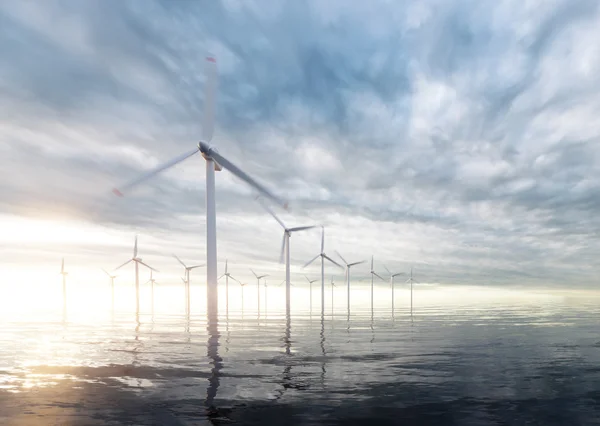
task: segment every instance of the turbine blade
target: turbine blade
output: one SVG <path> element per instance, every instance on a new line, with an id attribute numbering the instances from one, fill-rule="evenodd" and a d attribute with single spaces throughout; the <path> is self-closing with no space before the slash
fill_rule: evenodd
<path id="1" fill-rule="evenodd" d="M 255 272 L 250 268 L 250 269 L 254 276 L 258 279 L 259 278 Z"/>
<path id="2" fill-rule="evenodd" d="M 311 229 L 317 227 L 314 225 L 310 226 L 303 226 L 291 228 L 288 230 L 291 232 L 296 232 Z"/>
<path id="3" fill-rule="evenodd" d="M 280 255 L 279 264 L 283 263 L 284 259 L 284 254 L 286 238 L 286 231 L 284 231 L 281 248 Z"/>
<path id="4" fill-rule="evenodd" d="M 322 230 L 321 247 L 321 253 L 324 253 L 324 228 L 322 225 Z"/>
<path id="5" fill-rule="evenodd" d="M 349 264 L 350 267 L 361 264 L 368 262 L 365 260 L 361 261 L 360 261 Z"/>
<path id="6" fill-rule="evenodd" d="M 174 254 L 173 255 L 173 256 L 183 267 L 187 269 L 187 267 L 183 261 Z"/>
<path id="7" fill-rule="evenodd" d="M 221 280 L 224 276 L 227 276 L 224 274 L 220 276 L 220 278 L 219 276 L 217 280 Z"/>
<path id="8" fill-rule="evenodd" d="M 64 271 L 64 258 L 62 258 L 61 269 L 61 273 L 65 272 Z"/>
<path id="9" fill-rule="evenodd" d="M 371 271 L 373 271 L 374 261 L 373 257 L 372 255 L 371 262 Z"/>
<path id="10" fill-rule="evenodd" d="M 311 283 L 311 281 L 305 274 L 304 276 L 309 283 Z"/>
<path id="11" fill-rule="evenodd" d="M 338 251 L 336 250 L 335 252 L 338 256 L 343 262 L 344 264 L 348 265 L 348 263 Z"/>
<path id="12" fill-rule="evenodd" d="M 384 269 L 391 275 L 393 275 L 388 268 L 384 265 L 383 264 Z"/>
<path id="13" fill-rule="evenodd" d="M 106 269 L 101 268 L 104 273 L 110 277 L 112 276 L 105 270 Z"/>
<path id="14" fill-rule="evenodd" d="M 401 272 L 399 273 L 393 274 L 392 277 L 400 276 L 401 275 L 405 275 L 405 273 Z"/>
<path id="15" fill-rule="evenodd" d="M 133 259 L 131 259 L 121 265 L 114 269 L 113 271 L 115 271 L 119 269 L 133 261 Z"/>
<path id="16" fill-rule="evenodd" d="M 192 266 L 186 269 L 190 270 L 201 267 L 203 267 L 206 265 L 202 264 L 200 265 L 198 265 Z"/>
<path id="17" fill-rule="evenodd" d="M 135 258 L 137 257 L 138 249 L 138 237 L 136 234 L 135 239 L 133 254 L 133 258 Z"/>
<path id="18" fill-rule="evenodd" d="M 199 151 L 197 147 L 193 150 L 185 153 L 167 162 L 166 162 L 143 174 L 137 178 L 125 184 L 118 189 L 117 188 L 113 189 L 113 193 L 118 196 L 123 196 L 124 192 L 126 192 L 130 189 L 147 180 L 156 175 L 164 170 L 173 166 L 193 155 Z"/>
<path id="19" fill-rule="evenodd" d="M 256 199 L 267 212 L 281 225 L 284 230 L 287 229 L 285 225 L 270 208 L 263 200 L 260 196 L 257 196 Z"/>
<path id="20" fill-rule="evenodd" d="M 153 268 L 145 263 L 139 260 L 136 262 L 138 262 L 151 270 L 156 272 L 160 272 L 154 268 Z"/>
<path id="21" fill-rule="evenodd" d="M 340 264 L 335 261 L 328 256 L 324 254 L 323 257 L 331 262 L 341 268 L 343 268 Z"/>
<path id="22" fill-rule="evenodd" d="M 303 269 L 304 268 L 308 266 L 312 263 L 321 256 L 320 255 L 319 253 L 318 255 L 317 255 L 312 259 L 310 261 L 303 265 Z"/>
<path id="23" fill-rule="evenodd" d="M 229 278 L 236 282 L 240 283 L 241 285 L 241 282 L 237 279 L 230 275 Z"/>
<path id="24" fill-rule="evenodd" d="M 257 279 L 262 279 L 266 277 L 267 277 L 271 276 L 267 274 L 266 275 L 262 275 L 257 277 Z"/>
<path id="25" fill-rule="evenodd" d="M 238 178 L 244 181 L 260 193 L 269 198 L 286 209 L 288 205 L 287 202 L 281 199 L 272 193 L 265 187 L 252 178 L 239 168 L 210 147 L 206 146 L 206 155 L 214 160 L 224 168 L 228 170 Z"/>
<path id="26" fill-rule="evenodd" d="M 206 142 L 210 142 L 212 138 L 214 129 L 214 114 L 216 93 L 217 81 L 217 65 L 214 57 L 206 57 L 205 74 L 206 78 L 205 83 L 205 88 L 204 107 L 202 125 L 202 140 Z"/>
<path id="27" fill-rule="evenodd" d="M 385 279 L 380 276 L 380 275 L 373 271 L 372 274 L 376 276 L 383 281 L 385 281 Z"/>

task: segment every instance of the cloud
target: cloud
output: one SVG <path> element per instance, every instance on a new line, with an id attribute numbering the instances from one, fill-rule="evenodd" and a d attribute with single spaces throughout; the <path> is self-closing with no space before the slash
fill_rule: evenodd
<path id="1" fill-rule="evenodd" d="M 332 247 L 359 259 L 372 255 L 393 270 L 418 265 L 426 280 L 443 283 L 511 283 L 587 285 L 595 279 L 593 264 L 600 229 L 597 164 L 600 153 L 597 126 L 600 52 L 597 47 L 599 12 L 595 1 L 505 2 L 484 6 L 475 1 L 395 2 L 379 1 L 377 6 L 317 1 L 129 2 L 87 1 L 12 2 L 0 5 L 1 47 L 4 59 L 0 65 L 0 213 L 8 217 L 85 221 L 91 229 L 117 230 L 123 237 L 123 253 L 128 252 L 132 232 L 163 236 L 169 247 L 190 239 L 185 250 L 194 258 L 203 253 L 204 165 L 200 158 L 192 158 L 121 201 L 110 197 L 110 189 L 162 161 L 194 147 L 201 130 L 204 58 L 207 52 L 217 55 L 220 69 L 215 142 L 221 152 L 252 175 L 292 201 L 295 216 L 289 221 L 326 224 Z M 217 175 L 220 257 L 276 270 L 281 230 L 252 200 L 250 190 L 224 171 Z M 297 265 L 313 256 L 319 237 L 311 234 L 299 238 L 292 257 Z"/>

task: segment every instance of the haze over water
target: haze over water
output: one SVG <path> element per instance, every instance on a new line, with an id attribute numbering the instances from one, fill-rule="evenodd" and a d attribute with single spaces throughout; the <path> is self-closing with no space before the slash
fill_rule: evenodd
<path id="1" fill-rule="evenodd" d="M 370 300 L 358 288 L 349 320 L 345 308 L 345 289 L 336 289 L 333 316 L 330 303 L 330 288 L 326 289 L 326 314 L 321 318 L 319 295 L 315 289 L 312 315 L 308 309 L 306 288 L 293 288 L 293 317 L 285 318 L 281 288 L 268 290 L 268 310 L 257 316 L 255 286 L 248 285 L 243 313 L 236 299 L 227 316 L 222 306 L 218 320 L 209 324 L 201 304 L 204 287 L 196 286 L 190 318 L 183 313 L 182 288 L 166 286 L 157 291 L 154 314 L 150 311 L 149 298 L 142 299 L 143 312 L 138 317 L 122 303 L 113 315 L 100 297 L 69 311 L 64 323 L 61 309 L 43 308 L 19 313 L 4 306 L 0 316 L 0 424 L 154 424 L 158 425 L 215 424 L 280 424 L 284 417 L 287 424 L 431 424 L 448 425 L 545 424 L 597 424 L 600 419 L 600 338 L 597 332 L 600 294 L 593 292 L 568 292 L 557 290 L 487 289 L 474 287 L 416 288 L 414 316 L 411 321 L 406 290 L 397 290 L 396 309 L 393 319 L 386 289 L 378 288 L 374 316 L 370 311 Z"/>

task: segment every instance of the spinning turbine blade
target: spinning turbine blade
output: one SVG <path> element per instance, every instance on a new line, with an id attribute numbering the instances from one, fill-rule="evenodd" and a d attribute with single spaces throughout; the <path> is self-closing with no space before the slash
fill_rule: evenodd
<path id="1" fill-rule="evenodd" d="M 113 270 L 115 271 L 119 269 L 133 261 L 133 259 L 131 259 L 129 260 L 116 268 Z"/>
<path id="2" fill-rule="evenodd" d="M 342 255 L 336 250 L 335 252 L 340 258 L 343 262 L 345 264 L 349 266 L 348 262 L 344 259 Z"/>
<path id="3" fill-rule="evenodd" d="M 388 268 L 384 265 L 383 264 L 384 269 L 391 275 L 393 275 Z"/>
<path id="4" fill-rule="evenodd" d="M 328 256 L 324 254 L 323 257 L 331 262 L 341 268 L 343 268 L 340 264 L 335 261 Z"/>
<path id="5" fill-rule="evenodd" d="M 321 256 L 319 255 L 321 254 L 317 255 L 311 260 L 304 265 L 303 264 L 303 268 L 307 267 L 308 266 L 312 263 Z"/>
<path id="6" fill-rule="evenodd" d="M 206 150 L 202 151 L 211 158 L 214 159 L 217 163 L 240 179 L 244 181 L 260 193 L 269 198 L 280 205 L 286 210 L 288 206 L 288 202 L 282 200 L 269 191 L 267 188 L 260 184 L 244 172 L 239 168 L 210 147 L 205 146 Z"/>
<path id="7" fill-rule="evenodd" d="M 206 142 L 210 142 L 212 138 L 214 129 L 214 115 L 217 80 L 217 65 L 214 57 L 206 57 L 205 73 L 206 77 L 205 86 L 205 90 L 204 107 L 202 125 L 202 140 Z"/>
<path id="8" fill-rule="evenodd" d="M 139 260 L 137 262 L 153 271 L 158 272 L 160 272 L 154 268 L 153 268 L 145 263 Z"/>
<path id="9" fill-rule="evenodd" d="M 198 265 L 192 266 L 186 269 L 190 270 L 201 267 L 203 267 L 206 265 L 202 264 L 200 265 Z"/>
<path id="10" fill-rule="evenodd" d="M 373 272 L 373 275 L 377 276 L 377 277 L 383 281 L 385 281 L 385 279 L 380 276 L 380 275 L 375 272 Z"/>
<path id="11" fill-rule="evenodd" d="M 279 263 L 283 263 L 284 261 L 284 254 L 286 238 L 286 231 L 284 231 L 281 248 L 280 255 Z"/>
<path id="12" fill-rule="evenodd" d="M 111 276 L 105 269 L 101 268 L 103 272 L 107 275 L 112 278 Z"/>
<path id="13" fill-rule="evenodd" d="M 352 267 L 353 266 L 365 263 L 368 261 L 364 260 L 362 261 L 360 261 L 349 264 L 348 266 Z"/>
<path id="14" fill-rule="evenodd" d="M 322 225 L 322 230 L 321 247 L 321 253 L 324 253 L 324 228 Z"/>
<path id="15" fill-rule="evenodd" d="M 187 269 L 187 267 L 179 257 L 174 254 L 173 255 L 173 256 L 183 267 Z"/>
<path id="16" fill-rule="evenodd" d="M 258 279 L 259 278 L 255 272 L 250 268 L 250 269 L 254 276 Z"/>
<path id="17" fill-rule="evenodd" d="M 284 230 L 286 230 L 287 229 L 285 225 L 269 207 L 263 200 L 260 196 L 255 197 L 257 200 L 268 213 L 281 225 Z"/>
<path id="18" fill-rule="evenodd" d="M 137 257 L 138 249 L 138 238 L 136 234 L 135 238 L 133 254 L 133 258 L 135 258 Z"/>
<path id="19" fill-rule="evenodd" d="M 139 177 L 132 181 L 124 185 L 119 189 L 113 189 L 113 193 L 118 196 L 123 196 L 125 192 L 141 183 L 150 178 L 156 175 L 164 170 L 173 166 L 193 155 L 197 153 L 199 149 L 195 148 L 194 150 L 185 153 L 167 162 L 162 164 L 151 170 L 143 174 Z"/>
<path id="20" fill-rule="evenodd" d="M 311 229 L 317 227 L 313 225 L 314 226 L 303 226 L 291 228 L 287 231 L 292 232 L 296 232 Z"/>

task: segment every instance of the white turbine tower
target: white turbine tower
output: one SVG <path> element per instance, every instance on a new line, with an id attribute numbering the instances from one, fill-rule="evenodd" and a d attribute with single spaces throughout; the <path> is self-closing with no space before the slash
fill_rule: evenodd
<path id="1" fill-rule="evenodd" d="M 62 280 L 63 300 L 63 315 L 66 311 L 67 307 L 66 284 L 66 277 L 69 273 L 65 271 L 64 264 L 64 258 L 62 258 L 61 269 L 60 273 L 58 274 L 62 275 Z"/>
<path id="2" fill-rule="evenodd" d="M 158 272 L 157 270 L 142 262 L 142 259 L 137 257 L 138 252 L 137 241 L 137 236 L 136 234 L 133 253 L 133 257 L 121 265 L 116 268 L 115 267 L 115 271 L 132 262 L 134 262 L 135 266 L 135 276 L 136 298 L 136 313 L 139 313 L 139 300 L 140 302 L 139 293 L 139 264 L 143 265 L 153 271 Z"/>
<path id="3" fill-rule="evenodd" d="M 398 273 L 393 273 L 384 265 L 383 265 L 385 270 L 387 271 L 390 277 L 391 294 L 392 308 L 392 316 L 394 316 L 395 309 L 394 307 L 395 299 L 394 290 L 395 292 L 394 283 L 394 278 L 401 275 L 406 275 L 402 272 Z"/>
<path id="4" fill-rule="evenodd" d="M 413 283 L 419 283 L 419 281 L 415 280 L 413 277 L 413 269 L 412 266 L 410 270 L 410 274 L 409 278 L 406 281 L 406 283 L 410 283 L 410 304 L 411 318 L 413 314 Z"/>
<path id="5" fill-rule="evenodd" d="M 286 280 L 285 278 L 286 286 L 286 315 L 290 315 L 290 302 L 291 298 L 290 289 L 290 238 L 292 233 L 311 229 L 316 227 L 315 225 L 307 226 L 303 226 L 288 228 L 266 204 L 259 197 L 258 199 L 261 204 L 281 226 L 283 229 L 283 236 L 279 262 L 283 264 L 284 254 L 285 256 Z"/>
<path id="6" fill-rule="evenodd" d="M 332 275 L 331 277 L 331 301 L 332 317 L 333 319 L 334 309 L 334 288 L 337 287 L 334 282 L 333 277 Z"/>
<path id="7" fill-rule="evenodd" d="M 373 316 L 374 309 L 373 307 L 374 299 L 374 276 L 376 276 L 383 281 L 385 281 L 383 278 L 374 271 L 374 259 L 372 255 L 371 262 L 371 266 L 370 270 L 371 278 L 371 312 Z"/>
<path id="8" fill-rule="evenodd" d="M 325 259 L 336 265 L 341 268 L 343 267 L 324 253 L 324 228 L 322 225 L 321 252 L 303 266 L 303 268 L 307 267 L 313 262 L 320 257 L 321 259 L 321 315 L 324 315 L 325 290 Z"/>
<path id="9" fill-rule="evenodd" d="M 286 208 L 288 203 L 281 200 L 220 154 L 210 143 L 212 139 L 214 127 L 214 103 L 216 92 L 217 69 L 215 58 L 209 56 L 206 60 L 206 69 L 207 77 L 205 87 L 205 108 L 202 126 L 202 138 L 198 143 L 197 147 L 157 167 L 125 185 L 120 189 L 112 190 L 116 195 L 121 196 L 126 191 L 164 170 L 169 168 L 200 152 L 206 161 L 206 233 L 207 243 L 206 248 L 207 264 L 207 314 L 212 318 L 216 318 L 218 310 L 217 265 L 216 219 L 215 198 L 215 170 L 227 169 L 238 178 L 244 181 L 260 193 Z"/>
<path id="10" fill-rule="evenodd" d="M 229 279 L 231 279 L 241 284 L 241 283 L 228 272 L 228 262 L 226 259 L 225 268 L 225 273 L 220 277 L 217 279 L 219 280 L 224 277 L 225 277 L 226 281 L 226 313 L 228 316 L 229 306 L 229 296 L 228 289 Z"/>
<path id="11" fill-rule="evenodd" d="M 260 316 L 260 280 L 269 276 L 268 274 L 260 275 L 260 276 L 255 273 L 252 269 L 250 269 L 253 275 L 256 277 L 257 281 L 257 307 L 258 311 L 257 312 L 258 316 Z"/>
<path id="12" fill-rule="evenodd" d="M 311 313 L 312 311 L 312 285 L 313 283 L 319 281 L 317 280 L 310 280 L 306 275 L 305 277 L 309 284 L 310 299 L 309 304 L 310 308 L 309 308 Z"/>
<path id="13" fill-rule="evenodd" d="M 350 271 L 351 267 L 361 264 L 366 263 L 366 260 L 350 263 L 349 263 L 344 259 L 340 253 L 336 251 L 337 256 L 338 255 L 345 265 L 345 270 L 347 285 L 347 308 L 348 316 L 350 313 L 350 282 L 351 284 L 350 275 Z"/>
<path id="14" fill-rule="evenodd" d="M 111 292 L 111 310 L 114 310 L 114 281 L 117 276 L 118 275 L 112 275 L 108 272 L 106 270 L 102 269 L 107 276 L 108 276 L 110 280 Z"/>
<path id="15" fill-rule="evenodd" d="M 190 312 L 190 271 L 197 268 L 205 266 L 203 264 L 191 266 L 188 267 L 180 258 L 173 254 L 173 256 L 184 268 L 184 272 L 185 280 L 184 278 L 185 290 L 185 296 L 186 308 L 188 315 Z"/>
<path id="16" fill-rule="evenodd" d="M 156 281 L 153 277 L 153 272 L 151 269 L 150 273 L 150 277 L 146 284 L 150 283 L 151 285 L 151 305 L 152 313 L 154 310 L 154 286 L 156 282 Z"/>

